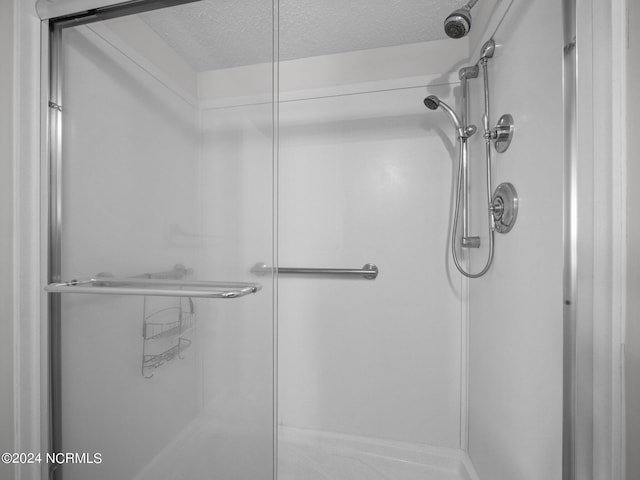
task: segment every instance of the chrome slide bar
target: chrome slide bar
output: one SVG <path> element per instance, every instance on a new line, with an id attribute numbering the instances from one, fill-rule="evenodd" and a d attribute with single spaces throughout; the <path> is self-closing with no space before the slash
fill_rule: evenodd
<path id="1" fill-rule="evenodd" d="M 236 298 L 255 293 L 262 288 L 261 284 L 202 281 L 170 280 L 150 278 L 118 278 L 106 276 L 98 276 L 94 278 L 73 280 L 66 282 L 52 283 L 44 287 L 47 292 L 56 293 L 104 294 L 109 295 L 130 295 L 153 296 L 207 298 Z"/>
<path id="2" fill-rule="evenodd" d="M 364 265 L 361 269 L 318 268 L 298 267 L 277 267 L 278 274 L 308 275 L 337 276 L 361 276 L 367 279 L 372 280 L 376 278 L 379 271 L 377 265 L 368 263 Z M 263 275 L 272 273 L 273 268 L 262 263 L 258 263 L 251 268 L 251 272 L 257 275 Z"/>

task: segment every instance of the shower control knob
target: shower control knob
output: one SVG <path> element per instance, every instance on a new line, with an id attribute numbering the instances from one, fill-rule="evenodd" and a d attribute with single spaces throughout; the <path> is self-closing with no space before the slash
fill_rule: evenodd
<path id="1" fill-rule="evenodd" d="M 501 183 L 496 189 L 493 195 L 490 209 L 494 220 L 495 230 L 499 233 L 508 233 L 513 227 L 517 218 L 519 201 L 517 193 L 514 186 L 510 183 Z"/>
<path id="2" fill-rule="evenodd" d="M 508 148 L 512 139 L 514 131 L 514 122 L 513 117 L 509 114 L 503 114 L 500 118 L 496 127 L 485 134 L 489 139 L 494 140 L 494 143 L 497 153 L 504 153 Z"/>
<path id="3" fill-rule="evenodd" d="M 493 203 L 491 207 L 491 210 L 493 214 L 494 219 L 497 223 L 501 219 L 504 212 L 504 204 L 503 200 L 501 196 L 500 196 L 493 198 Z"/>

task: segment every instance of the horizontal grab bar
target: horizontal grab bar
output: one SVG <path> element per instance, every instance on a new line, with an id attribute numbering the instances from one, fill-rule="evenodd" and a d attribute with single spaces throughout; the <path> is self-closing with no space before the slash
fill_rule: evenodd
<path id="1" fill-rule="evenodd" d="M 236 298 L 255 293 L 263 287 L 259 284 L 249 283 L 233 283 L 206 281 L 192 281 L 143 278 L 126 278 L 98 277 L 89 279 L 73 280 L 66 282 L 52 283 L 46 286 L 45 291 L 52 293 L 71 293 L 94 294 L 121 295 L 162 296 L 177 297 L 212 298 Z M 183 287 L 193 287 L 188 289 Z"/>
<path id="2" fill-rule="evenodd" d="M 367 279 L 372 280 L 378 276 L 379 271 L 377 265 L 368 263 L 364 265 L 361 269 L 318 268 L 294 267 L 277 267 L 278 274 L 313 275 L 342 276 L 361 276 Z M 271 273 L 274 269 L 262 263 L 258 263 L 251 268 L 251 272 L 257 275 L 262 275 Z"/>

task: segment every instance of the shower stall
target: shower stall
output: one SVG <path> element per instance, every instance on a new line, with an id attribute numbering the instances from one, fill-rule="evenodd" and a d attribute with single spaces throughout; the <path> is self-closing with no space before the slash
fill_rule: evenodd
<path id="1" fill-rule="evenodd" d="M 460 480 L 561 479 L 567 460 L 567 365 L 565 355 L 566 229 L 565 122 L 562 4 L 548 0 L 413 1 L 136 0 L 127 2 L 38 0 L 45 64 L 43 96 L 47 324 L 47 444 L 52 457 L 42 464 L 43 475 L 54 480 L 205 480 Z M 487 164 L 492 168 L 491 190 L 506 182 L 517 189 L 517 222 L 507 235 L 493 234 L 496 220 L 507 219 L 507 192 L 487 197 Z M 448 39 L 442 25 L 456 14 L 464 19 L 468 35 Z M 428 106 L 460 112 L 464 129 L 454 129 L 447 115 L 424 108 Z M 494 147 L 506 129 L 514 134 L 508 149 Z M 503 113 L 512 115 L 515 126 L 495 124 Z M 466 272 L 484 272 L 477 279 L 458 272 L 457 261 Z M 454 233 L 454 210 L 461 210 L 458 233 Z M 458 73 L 479 64 L 476 76 Z M 464 147 L 464 177 L 457 177 Z M 490 59 L 483 52 L 494 41 Z"/>

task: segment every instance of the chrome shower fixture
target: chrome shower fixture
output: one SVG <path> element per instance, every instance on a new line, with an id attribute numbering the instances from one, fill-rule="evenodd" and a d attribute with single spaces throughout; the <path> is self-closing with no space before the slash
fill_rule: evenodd
<path id="1" fill-rule="evenodd" d="M 473 65 L 475 66 L 464 67 L 459 70 L 459 78 L 461 81 L 465 81 L 472 78 L 477 78 L 479 73 L 479 69 L 478 65 Z"/>
<path id="2" fill-rule="evenodd" d="M 448 105 L 440 100 L 437 96 L 433 95 L 424 98 L 424 103 L 427 108 L 434 110 L 441 108 L 447 113 L 455 127 L 459 137 L 463 137 L 464 133 L 461 120 L 454 110 Z"/>
<path id="3" fill-rule="evenodd" d="M 456 129 L 459 138 L 468 138 L 474 134 L 477 130 L 474 125 L 470 125 L 463 128 L 462 122 L 460 118 L 456 113 L 449 105 L 442 101 L 436 95 L 432 95 L 425 98 L 424 101 L 425 106 L 431 110 L 435 110 L 441 107 L 449 116 Z"/>
<path id="4" fill-rule="evenodd" d="M 449 16 L 447 16 L 444 22 L 444 29 L 446 34 L 450 37 L 456 39 L 464 37 L 469 33 L 472 21 L 471 10 L 478 0 L 470 0 L 465 6 L 452 12 Z"/>
<path id="5" fill-rule="evenodd" d="M 495 230 L 499 233 L 508 233 L 513 227 L 517 219 L 519 199 L 515 188 L 510 182 L 504 182 L 497 187 L 492 198 L 491 209 L 495 223 Z"/>
<path id="6" fill-rule="evenodd" d="M 493 57 L 495 52 L 495 43 L 493 39 L 489 39 L 483 46 L 480 52 L 480 57 L 478 63 L 479 64 Z"/>
<path id="7" fill-rule="evenodd" d="M 432 96 L 429 96 L 424 99 L 424 103 L 426 107 L 432 110 L 436 110 L 440 105 L 441 103 L 440 99 L 436 96 L 434 95 L 430 95 Z"/>
<path id="8" fill-rule="evenodd" d="M 454 110 L 433 94 L 424 99 L 425 106 L 433 111 L 441 107 L 449 116 L 456 129 L 459 146 L 459 158 L 454 209 L 452 213 L 451 232 L 451 251 L 454 264 L 460 273 L 469 278 L 477 278 L 483 276 L 492 265 L 494 254 L 494 232 L 507 233 L 512 229 L 517 217 L 518 209 L 518 195 L 512 184 L 506 182 L 499 185 L 492 197 L 492 165 L 491 144 L 494 140 L 496 149 L 500 154 L 507 150 L 511 141 L 514 129 L 512 115 L 503 115 L 495 128 L 490 128 L 490 110 L 488 60 L 495 54 L 495 42 L 491 39 L 482 46 L 477 64 L 459 69 L 462 98 L 462 115 L 458 116 Z M 485 146 L 486 178 L 488 241 L 488 249 L 487 258 L 483 268 L 477 273 L 468 272 L 462 266 L 458 258 L 458 249 L 480 248 L 481 244 L 480 236 L 469 236 L 469 178 L 468 167 L 469 161 L 468 140 L 477 130 L 475 126 L 468 123 L 468 80 L 479 76 L 481 66 L 483 76 L 484 92 L 483 137 Z M 459 210 L 462 214 L 462 235 L 458 237 Z M 470 2 L 466 7 L 470 8 L 477 2 Z"/>
<path id="9" fill-rule="evenodd" d="M 484 135 L 486 139 L 494 141 L 495 150 L 499 153 L 504 153 L 508 148 L 514 135 L 514 121 L 512 115 L 508 114 L 504 114 L 500 118 L 496 126 L 490 130 L 488 123 L 484 125 L 485 131 Z M 462 81 L 466 80 L 466 72 L 471 68 L 478 68 L 482 65 L 485 79 L 487 78 L 488 74 L 486 70 L 488 60 L 494 56 L 496 46 L 493 39 L 489 39 L 482 47 L 480 51 L 480 58 L 474 67 L 465 67 L 460 69 L 459 76 Z M 482 120 L 488 122 L 489 114 L 489 95 L 487 82 L 485 82 L 485 115 Z"/>
<path id="10" fill-rule="evenodd" d="M 495 150 L 499 153 L 504 153 L 508 148 L 512 139 L 514 131 L 514 121 L 512 115 L 508 114 L 503 114 L 500 118 L 496 126 L 488 134 L 490 139 L 494 141 Z"/>

